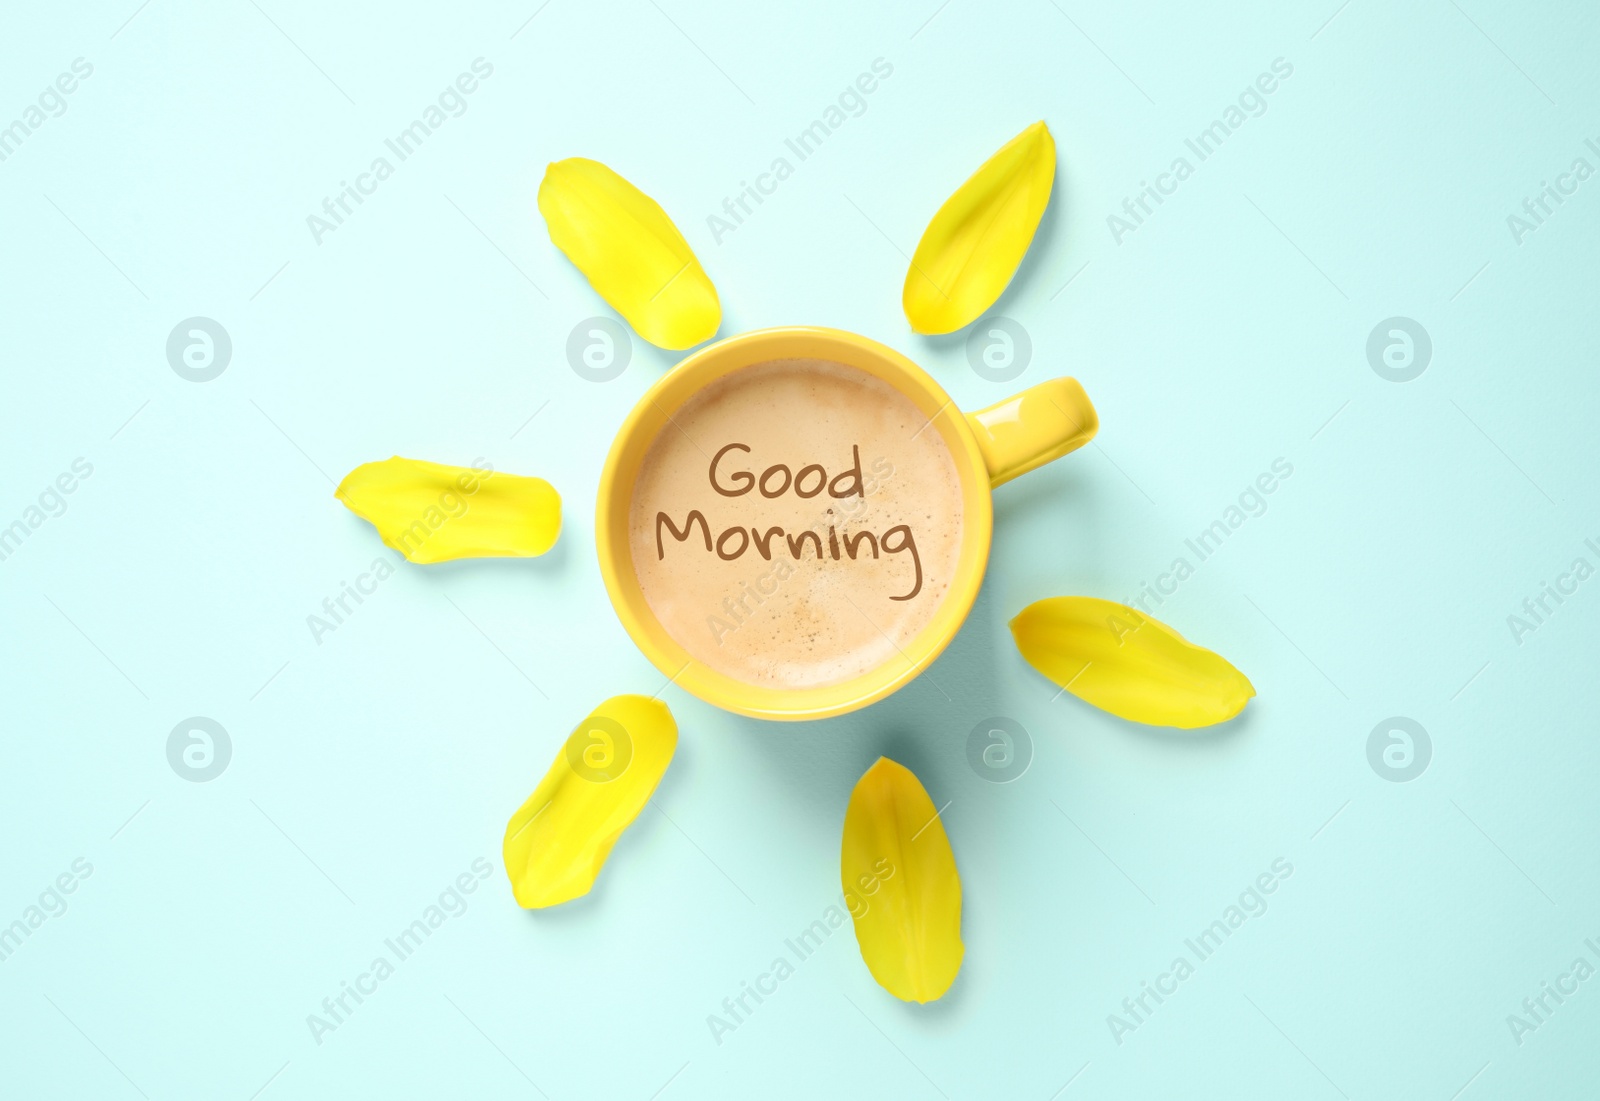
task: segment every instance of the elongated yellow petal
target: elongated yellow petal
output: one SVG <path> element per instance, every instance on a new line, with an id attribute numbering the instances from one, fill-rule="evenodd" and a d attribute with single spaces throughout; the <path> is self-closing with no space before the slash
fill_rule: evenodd
<path id="1" fill-rule="evenodd" d="M 394 457 L 387 460 L 364 464 L 349 472 L 337 488 L 336 496 L 351 511 L 374 525 L 384 543 L 415 563 L 426 564 L 471 557 L 538 556 L 549 550 L 560 532 L 560 496 L 545 480 L 493 471 L 485 465 L 468 468 Z"/>
<path id="2" fill-rule="evenodd" d="M 951 848 L 933 803 L 914 773 L 897 763 L 881 756 L 854 787 L 845 815 L 840 873 L 846 898 L 851 900 L 855 932 L 861 954 L 877 983 L 899 999 L 924 1003 L 941 997 L 954 982 L 965 952 L 961 937 L 961 885 Z"/>
<path id="3" fill-rule="evenodd" d="M 683 350 L 713 337 L 721 322 L 720 304 L 716 290 L 681 233 L 658 203 L 606 165 L 584 158 L 572 158 L 549 164 L 537 198 L 552 241 L 574 263 L 601 297 L 622 315 L 642 338 L 662 348 Z"/>
<path id="4" fill-rule="evenodd" d="M 588 893 L 620 835 L 646 805 L 675 753 L 677 726 L 666 704 L 649 697 L 625 694 L 605 701 L 574 729 L 536 790 L 508 821 L 503 844 L 503 862 L 518 904 L 529 909 L 553 906 Z"/>
<path id="5" fill-rule="evenodd" d="M 1055 597 L 1029 605 L 1009 623 L 1019 651 L 1033 667 L 1086 702 L 1125 719 L 1151 725 L 1193 728 L 1224 722 L 1238 714 L 1256 693 L 1249 680 L 1221 656 L 1187 641 L 1173 629 L 1126 605 L 1089 597 Z"/>
<path id="6" fill-rule="evenodd" d="M 1029 126 L 986 161 L 938 210 L 916 247 L 903 289 L 903 309 L 914 331 L 926 334 L 948 334 L 978 319 L 1002 294 L 1028 250 L 1051 194 L 1056 166 L 1055 144 L 1044 121 Z"/>

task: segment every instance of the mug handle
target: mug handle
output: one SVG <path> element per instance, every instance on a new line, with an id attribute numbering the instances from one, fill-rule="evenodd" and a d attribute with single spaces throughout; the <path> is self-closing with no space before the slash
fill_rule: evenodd
<path id="1" fill-rule="evenodd" d="M 1081 447 L 1096 435 L 1099 425 L 1097 413 L 1078 381 L 1072 378 L 1058 378 L 1040 384 L 966 417 L 995 487 Z"/>

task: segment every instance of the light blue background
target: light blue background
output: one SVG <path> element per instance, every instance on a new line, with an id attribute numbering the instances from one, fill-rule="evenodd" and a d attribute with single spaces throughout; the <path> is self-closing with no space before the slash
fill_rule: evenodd
<path id="1" fill-rule="evenodd" d="M 0 37 L 0 122 L 17 116 L 78 56 L 95 72 L 0 168 L 4 353 L 0 524 L 12 522 L 79 456 L 95 471 L 0 568 L 5 724 L 0 804 L 0 925 L 14 920 L 79 857 L 94 871 L 0 969 L 0 1092 L 19 1097 L 552 1097 L 1594 1097 L 1600 981 L 1587 982 L 1519 1045 L 1506 1020 L 1600 937 L 1594 710 L 1600 581 L 1589 581 L 1519 646 L 1505 620 L 1596 541 L 1594 307 L 1600 182 L 1590 182 L 1518 245 L 1505 219 L 1600 135 L 1592 5 L 1433 0 L 1397 12 L 1370 0 L 1102 6 L 1073 0 L 711 5 L 700 0 L 329 7 L 300 0 L 10 5 Z M 1081 378 L 1104 419 L 1093 447 L 999 491 L 994 558 L 971 622 L 929 674 L 870 710 L 808 726 L 746 722 L 667 688 L 683 737 L 669 775 L 587 899 L 535 916 L 516 909 L 499 866 L 500 833 L 573 724 L 606 696 L 663 687 L 612 615 L 594 561 L 591 509 L 602 457 L 623 414 L 678 357 L 635 342 L 626 374 L 596 385 L 567 367 L 567 334 L 606 308 L 549 242 L 533 201 L 546 162 L 575 154 L 603 159 L 662 201 L 722 293 L 725 334 L 786 322 L 843 326 L 905 349 L 969 409 L 1059 373 Z M 838 897 L 839 828 L 851 784 L 881 752 L 914 768 L 940 806 L 964 878 L 966 965 L 941 1004 L 907 1007 L 878 989 L 841 931 L 720 1045 L 706 1020 Z M 1005 620 L 1050 594 L 1132 597 L 1280 456 L 1295 473 L 1156 613 L 1249 674 L 1260 696 L 1227 727 L 1182 734 L 1125 724 L 1059 693 L 1015 654 Z M 1043 117 L 1061 155 L 1053 206 L 1021 274 L 996 309 L 1030 331 L 1035 359 L 1015 385 L 984 382 L 968 366 L 963 340 L 913 337 L 898 307 L 906 257 L 937 204 L 1003 140 Z M 383 550 L 330 493 L 344 471 L 392 453 L 541 475 L 564 493 L 567 526 L 545 559 L 403 568 L 319 645 L 305 620 Z M 454 117 L 319 246 L 305 221 L 480 55 L 495 71 Z M 1295 73 L 1145 224 L 1117 244 L 1105 220 L 1280 56 Z M 881 56 L 894 74 L 745 224 L 716 244 L 705 220 Z M 494 871 L 454 917 L 319 1046 L 306 1022 L 480 856 Z M 1106 1022 L 1279 857 L 1295 869 L 1255 916 L 1120 1045 Z M 1033 766 L 1012 785 L 989 784 L 965 763 L 968 730 L 999 714 L 1032 732 Z M 167 732 L 193 714 L 225 726 L 234 758 L 214 782 L 186 783 L 166 763 Z M 225 325 L 235 349 L 222 377 L 195 385 L 168 369 L 167 334 L 196 314 Z M 1395 314 L 1417 319 L 1435 345 L 1422 377 L 1397 385 L 1368 366 L 1367 334 Z M 1434 755 L 1420 778 L 1393 784 L 1368 765 L 1368 732 L 1396 714 L 1426 727 Z"/>

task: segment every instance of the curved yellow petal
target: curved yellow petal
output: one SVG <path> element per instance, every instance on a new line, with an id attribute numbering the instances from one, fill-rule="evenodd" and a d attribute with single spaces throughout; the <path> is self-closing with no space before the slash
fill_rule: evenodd
<path id="1" fill-rule="evenodd" d="M 538 207 L 546 222 L 552 242 L 573 262 L 603 299 L 621 314 L 642 338 L 664 349 L 682 350 L 712 338 L 721 324 L 720 304 L 716 290 L 681 233 L 658 203 L 606 165 L 586 158 L 571 158 L 549 164 L 538 194 Z"/>
<path id="2" fill-rule="evenodd" d="M 1055 597 L 1029 605 L 1009 623 L 1020 653 L 1034 668 L 1087 703 L 1125 719 L 1151 725 L 1192 728 L 1221 723 L 1237 715 L 1256 692 L 1248 679 L 1220 655 L 1188 642 L 1174 630 L 1127 605 L 1089 597 Z"/>
<path id="3" fill-rule="evenodd" d="M 859 949 L 876 982 L 899 999 L 924 1003 L 941 997 L 955 981 L 965 952 L 961 937 L 961 885 L 951 848 L 933 803 L 914 773 L 897 763 L 881 756 L 856 784 L 847 807 L 842 841 L 841 878 L 846 897 L 857 901 L 851 908 Z"/>
<path id="4" fill-rule="evenodd" d="M 675 753 L 677 727 L 667 705 L 653 698 L 626 694 L 605 701 L 574 729 L 536 790 L 508 821 L 503 844 L 503 862 L 519 906 L 530 909 L 554 906 L 588 893 L 620 835 L 646 805 Z"/>
<path id="5" fill-rule="evenodd" d="M 903 289 L 903 309 L 914 331 L 926 334 L 948 334 L 978 319 L 1002 294 L 1028 250 L 1051 194 L 1056 166 L 1055 144 L 1044 121 L 1029 126 L 986 161 L 940 208 L 926 229 L 913 256 Z"/>
<path id="6" fill-rule="evenodd" d="M 561 525 L 560 497 L 553 487 L 542 479 L 492 471 L 486 464 L 468 468 L 395 457 L 362 465 L 347 474 L 334 494 L 348 509 L 374 525 L 384 543 L 415 563 L 426 564 L 470 557 L 543 555 L 556 541 Z"/>

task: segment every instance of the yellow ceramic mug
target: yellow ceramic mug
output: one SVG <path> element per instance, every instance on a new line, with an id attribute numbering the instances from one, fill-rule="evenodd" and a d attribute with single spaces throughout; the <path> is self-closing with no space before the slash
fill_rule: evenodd
<path id="1" fill-rule="evenodd" d="M 717 707 L 758 718 L 786 720 L 816 719 L 844 713 L 874 703 L 911 680 L 940 654 L 962 625 L 979 591 L 987 563 L 992 531 L 992 488 L 1084 445 L 1099 428 L 1096 412 L 1076 379 L 1058 377 L 974 414 L 962 414 L 939 385 L 912 361 L 890 348 L 849 332 L 824 328 L 788 327 L 749 332 L 717 342 L 686 358 L 646 393 L 624 422 L 606 460 L 600 482 L 596 514 L 598 556 L 602 575 L 619 618 L 640 649 L 670 680 Z M 932 620 L 893 660 L 839 684 L 798 688 L 774 688 L 748 684 L 706 667 L 665 631 L 645 601 L 630 554 L 630 505 L 636 477 L 652 442 L 677 410 L 709 383 L 748 365 L 783 358 L 814 358 L 842 363 L 889 383 L 911 400 L 939 431 L 959 471 L 964 507 L 962 541 L 956 573 Z"/>

